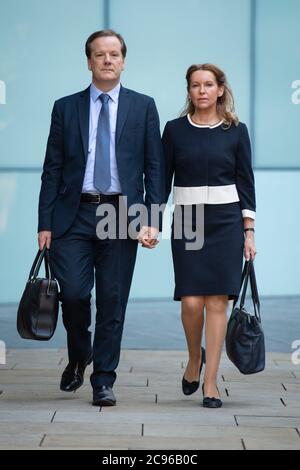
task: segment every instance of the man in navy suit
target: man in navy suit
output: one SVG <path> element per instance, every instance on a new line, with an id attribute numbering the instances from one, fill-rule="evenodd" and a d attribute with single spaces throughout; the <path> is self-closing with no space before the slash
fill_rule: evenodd
<path id="1" fill-rule="evenodd" d="M 157 245 L 158 225 L 151 222 L 151 207 L 164 201 L 164 167 L 158 115 L 153 99 L 123 87 L 120 83 L 126 52 L 126 45 L 122 36 L 111 30 L 97 31 L 89 37 L 85 46 L 89 69 L 92 73 L 92 83 L 86 90 L 58 100 L 54 105 L 43 171 L 39 203 L 39 221 L 38 234 L 40 250 L 45 244 L 49 248 L 54 273 L 60 284 L 63 320 L 67 333 L 69 362 L 61 378 L 60 389 L 66 391 L 74 391 L 82 385 L 86 366 L 93 361 L 93 372 L 91 376 L 93 391 L 93 404 L 97 406 L 109 406 L 117 404 L 112 388 L 116 377 L 115 370 L 119 362 L 121 342 L 125 313 L 135 262 L 138 242 L 150 249 Z M 118 225 L 120 210 L 120 200 L 125 198 L 129 207 L 137 203 L 145 203 L 147 221 L 141 227 L 137 237 L 99 237 L 96 224 L 104 218 L 98 212 L 108 203 L 115 211 L 115 221 Z M 89 327 L 91 323 L 90 299 L 95 280 L 96 291 L 96 320 L 94 341 L 92 348 Z M 126 217 L 126 224 L 132 219 Z"/>

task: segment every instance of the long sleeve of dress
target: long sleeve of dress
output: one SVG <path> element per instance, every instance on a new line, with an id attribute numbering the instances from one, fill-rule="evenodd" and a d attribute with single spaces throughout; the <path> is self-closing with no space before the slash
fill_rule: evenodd
<path id="1" fill-rule="evenodd" d="M 246 125 L 241 123 L 240 126 L 241 126 L 239 139 L 236 158 L 236 185 L 242 211 L 243 217 L 248 217 L 255 219 L 256 202 L 255 197 L 254 175 L 252 167 L 251 146 L 248 131 Z"/>
<path id="2" fill-rule="evenodd" d="M 169 123 L 167 123 L 164 130 L 162 138 L 163 147 L 164 151 L 165 163 L 165 203 L 167 202 L 171 191 L 174 172 L 174 161 L 173 144 L 172 137 L 170 131 Z"/>

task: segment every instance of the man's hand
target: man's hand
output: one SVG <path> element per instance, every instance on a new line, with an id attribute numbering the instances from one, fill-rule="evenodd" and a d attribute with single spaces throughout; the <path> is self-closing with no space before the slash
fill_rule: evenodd
<path id="1" fill-rule="evenodd" d="M 51 241 L 51 231 L 40 231 L 38 234 L 38 239 L 39 249 L 42 250 L 46 244 L 47 249 L 51 248 L 50 247 Z"/>
<path id="2" fill-rule="evenodd" d="M 159 233 L 158 229 L 153 227 L 143 226 L 138 235 L 137 238 L 139 242 L 142 246 L 147 248 L 150 249 L 155 248 L 155 246 L 160 242 L 157 238 Z"/>

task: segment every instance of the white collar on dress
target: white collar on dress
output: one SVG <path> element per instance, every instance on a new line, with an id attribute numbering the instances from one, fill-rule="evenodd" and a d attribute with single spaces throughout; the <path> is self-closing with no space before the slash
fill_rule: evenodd
<path id="1" fill-rule="evenodd" d="M 223 120 L 221 120 L 215 124 L 213 125 L 207 125 L 209 124 L 202 125 L 194 123 L 191 118 L 189 114 L 187 114 L 187 118 L 190 124 L 196 127 L 203 128 L 208 128 L 212 129 L 219 126 L 223 123 Z"/>

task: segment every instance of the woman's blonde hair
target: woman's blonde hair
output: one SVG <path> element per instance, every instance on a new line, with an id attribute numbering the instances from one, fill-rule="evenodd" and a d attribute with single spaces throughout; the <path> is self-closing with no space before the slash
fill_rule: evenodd
<path id="1" fill-rule="evenodd" d="M 217 111 L 218 115 L 224 122 L 224 127 L 228 128 L 233 124 L 238 125 L 239 121 L 238 117 L 235 113 L 234 102 L 234 98 L 230 87 L 227 81 L 225 73 L 215 65 L 207 63 L 203 64 L 191 65 L 188 69 L 186 74 L 187 88 L 188 93 L 186 103 L 184 108 L 180 115 L 180 116 L 184 116 L 188 114 L 193 115 L 195 111 L 195 108 L 189 96 L 189 92 L 192 74 L 196 71 L 202 70 L 211 72 L 215 77 L 217 83 L 219 87 L 224 87 L 224 92 L 222 96 L 217 98 Z"/>

